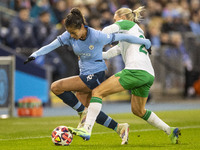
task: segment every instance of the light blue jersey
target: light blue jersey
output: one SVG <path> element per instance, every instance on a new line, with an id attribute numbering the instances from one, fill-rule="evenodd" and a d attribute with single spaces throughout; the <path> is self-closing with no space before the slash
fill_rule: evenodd
<path id="1" fill-rule="evenodd" d="M 57 37 L 62 46 L 65 45 L 71 46 L 73 49 L 75 54 L 80 57 L 79 63 L 80 73 L 82 75 L 94 74 L 95 73 L 106 70 L 107 68 L 105 63 L 103 59 L 102 58 L 102 52 L 104 45 L 105 45 L 112 42 L 113 36 L 112 34 L 105 34 L 101 32 L 88 27 L 87 34 L 87 36 L 85 40 L 77 40 L 73 38 L 70 37 L 70 33 L 66 31 L 61 35 Z"/>
<path id="2" fill-rule="evenodd" d="M 49 44 L 45 46 L 44 46 L 37 51 L 30 55 L 35 58 L 39 56 L 44 55 L 52 51 L 61 46 L 66 45 L 71 46 L 73 49 L 75 54 L 80 57 L 79 64 L 80 71 L 80 75 L 88 75 L 103 71 L 107 69 L 106 65 L 103 59 L 102 58 L 102 52 L 104 45 L 117 41 L 121 41 L 121 40 L 132 43 L 139 44 L 144 44 L 147 49 L 151 46 L 151 42 L 150 41 L 146 39 L 142 39 L 131 35 L 123 34 L 106 34 L 86 26 L 87 28 L 87 36 L 85 40 L 77 40 L 71 37 L 69 32 L 65 32 L 61 35 L 57 37 L 54 41 Z"/>

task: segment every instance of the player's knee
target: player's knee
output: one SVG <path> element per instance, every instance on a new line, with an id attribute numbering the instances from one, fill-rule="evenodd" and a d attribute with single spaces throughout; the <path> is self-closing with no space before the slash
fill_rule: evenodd
<path id="1" fill-rule="evenodd" d="M 102 97 L 101 92 L 102 91 L 100 91 L 96 88 L 92 90 L 92 97 Z"/>
<path id="2" fill-rule="evenodd" d="M 139 117 L 143 117 L 145 113 L 145 110 L 141 109 L 132 109 L 132 113 L 137 116 Z"/>
<path id="3" fill-rule="evenodd" d="M 54 81 L 51 85 L 51 90 L 54 94 L 59 95 L 60 93 L 60 91 L 57 80 L 55 83 Z"/>
<path id="4" fill-rule="evenodd" d="M 56 87 L 57 89 L 56 84 L 54 81 L 51 85 L 51 90 L 55 95 L 56 92 Z"/>

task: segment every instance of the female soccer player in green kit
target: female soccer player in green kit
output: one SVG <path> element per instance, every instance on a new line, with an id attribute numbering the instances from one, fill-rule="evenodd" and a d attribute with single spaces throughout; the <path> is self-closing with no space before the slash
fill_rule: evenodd
<path id="1" fill-rule="evenodd" d="M 171 127 L 164 122 L 153 112 L 144 108 L 148 97 L 150 88 L 154 81 L 154 70 L 150 61 L 149 54 L 144 45 L 134 44 L 128 43 L 120 40 L 119 44 L 110 49 L 106 52 L 103 53 L 103 58 L 108 59 L 117 55 L 121 54 L 126 67 L 121 71 L 117 73 L 109 78 L 96 88 L 92 92 L 92 97 L 88 108 L 88 112 L 85 123 L 84 128 L 77 129 L 71 128 L 72 133 L 80 136 L 84 139 L 89 140 L 91 135 L 92 130 L 96 117 L 99 113 L 102 107 L 102 98 L 108 95 L 126 90 L 131 90 L 131 106 L 133 114 L 143 119 L 153 126 L 158 128 L 164 131 L 169 137 L 172 143 L 174 144 L 178 143 L 178 137 L 180 133 L 179 128 Z M 134 22 L 138 22 L 141 17 L 140 12 L 144 10 L 143 6 L 133 11 L 128 8 L 122 8 L 116 11 L 114 17 L 115 23 L 103 29 L 103 33 L 124 33 L 137 36 L 137 37 L 144 38 L 144 33 L 142 29 Z M 125 136 L 129 135 L 128 134 L 129 130 L 127 128 Z M 127 137 L 123 139 L 129 139 Z"/>

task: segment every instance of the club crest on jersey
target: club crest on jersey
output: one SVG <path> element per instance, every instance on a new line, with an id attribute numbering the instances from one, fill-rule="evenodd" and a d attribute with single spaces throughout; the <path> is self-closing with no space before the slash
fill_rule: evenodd
<path id="1" fill-rule="evenodd" d="M 94 48 L 94 45 L 90 45 L 89 48 L 91 50 L 95 49 Z"/>

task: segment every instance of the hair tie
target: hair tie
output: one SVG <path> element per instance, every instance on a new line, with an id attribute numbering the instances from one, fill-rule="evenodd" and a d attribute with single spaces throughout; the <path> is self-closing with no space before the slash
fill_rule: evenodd
<path id="1" fill-rule="evenodd" d="M 133 10 L 132 9 L 132 13 L 135 19 L 135 14 Z"/>

